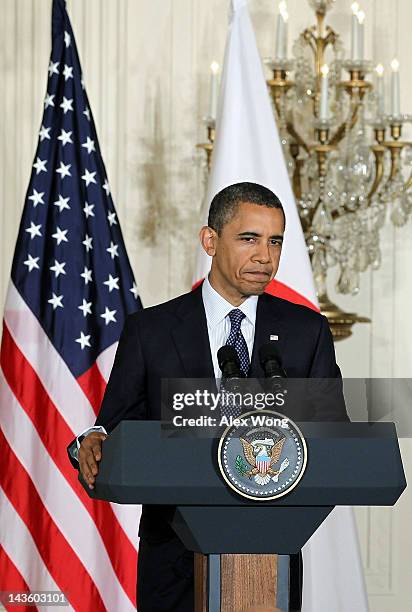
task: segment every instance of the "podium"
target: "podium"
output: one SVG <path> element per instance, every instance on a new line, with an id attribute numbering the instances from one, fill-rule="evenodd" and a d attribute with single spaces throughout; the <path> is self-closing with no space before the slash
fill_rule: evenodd
<path id="1" fill-rule="evenodd" d="M 276 590 L 277 556 L 298 553 L 336 505 L 363 506 L 393 506 L 406 486 L 395 426 L 391 423 L 297 423 L 306 441 L 308 456 L 306 471 L 298 485 L 286 495 L 275 500 L 255 501 L 242 497 L 226 485 L 219 471 L 217 456 L 217 440 L 212 438 L 167 436 L 160 421 L 121 421 L 103 443 L 102 458 L 94 489 L 89 489 L 79 477 L 90 497 L 118 503 L 171 505 L 176 506 L 170 525 L 187 548 L 195 553 L 195 586 L 196 612 L 252 610 L 254 604 L 276 610 L 277 595 Z M 258 591 L 261 601 L 257 601 L 254 589 Z"/>

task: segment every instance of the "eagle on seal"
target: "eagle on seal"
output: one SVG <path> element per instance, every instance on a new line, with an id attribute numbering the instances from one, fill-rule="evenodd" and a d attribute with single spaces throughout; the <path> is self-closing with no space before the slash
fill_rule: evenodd
<path id="1" fill-rule="evenodd" d="M 244 474 L 250 478 L 254 477 L 254 481 L 258 484 L 263 486 L 270 482 L 271 478 L 276 482 L 280 473 L 289 465 L 289 460 L 286 458 L 282 463 L 279 470 L 274 469 L 275 464 L 279 461 L 286 438 L 282 437 L 275 443 L 273 438 L 256 439 L 251 442 L 241 437 L 240 439 L 243 449 L 245 458 L 253 468 Z"/>

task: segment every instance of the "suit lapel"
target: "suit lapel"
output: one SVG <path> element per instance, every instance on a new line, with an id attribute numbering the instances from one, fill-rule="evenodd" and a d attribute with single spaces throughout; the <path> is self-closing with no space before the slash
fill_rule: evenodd
<path id="1" fill-rule="evenodd" d="M 181 302 L 176 312 L 179 321 L 171 333 L 186 376 L 190 378 L 209 378 L 214 380 L 214 372 L 208 333 L 206 316 L 203 303 L 201 285 L 187 295 L 185 301 Z M 278 335 L 277 345 L 280 355 L 283 355 L 286 344 L 286 330 L 284 322 L 277 312 L 276 303 L 271 296 L 264 293 L 259 297 L 257 306 L 255 332 L 249 377 L 262 378 L 264 374 L 259 361 L 259 350 L 262 345 L 270 341 L 270 335 Z"/>
<path id="2" fill-rule="evenodd" d="M 179 319 L 178 323 L 172 331 L 173 339 L 185 373 L 188 378 L 210 378 L 214 380 L 214 372 L 207 327 L 207 323 L 206 316 L 203 304 L 201 285 L 186 296 L 188 298 L 182 303 L 176 312 Z"/>
<path id="3" fill-rule="evenodd" d="M 282 320 L 277 311 L 273 298 L 264 293 L 259 297 L 257 306 L 255 332 L 251 363 L 251 368 L 249 376 L 253 378 L 262 378 L 264 374 L 259 361 L 259 350 L 262 345 L 270 341 L 270 335 L 278 335 L 277 346 L 280 355 L 284 355 L 285 340 L 286 342 L 285 331 L 285 327 Z"/>

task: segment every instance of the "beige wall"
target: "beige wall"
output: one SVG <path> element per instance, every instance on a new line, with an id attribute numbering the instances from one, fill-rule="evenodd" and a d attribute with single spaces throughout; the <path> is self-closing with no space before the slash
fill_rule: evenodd
<path id="1" fill-rule="evenodd" d="M 150 305 L 177 295 L 190 288 L 204 176 L 203 155 L 196 151 L 195 144 L 204 140 L 205 132 L 200 118 L 206 113 L 208 90 L 208 66 L 213 59 L 222 60 L 227 21 L 228 0 L 67 0 L 84 72 L 85 81 L 112 190 L 130 257 L 144 304 Z M 0 164 L 1 232 L 0 301 L 4 301 L 19 220 L 30 173 L 41 118 L 50 44 L 50 0 L 0 0 L 0 117 L 1 135 Z M 358 325 L 352 338 L 337 345 L 338 357 L 345 376 L 410 377 L 412 366 L 411 270 L 412 246 L 411 225 L 397 231 L 388 224 L 383 237 L 383 266 L 378 272 L 363 275 L 360 295 L 337 299 L 342 307 L 371 317 L 371 325 Z M 379 612 L 394 609 L 400 612 L 412 609 L 412 596 L 407 569 L 412 537 L 408 516 L 411 495 L 405 495 L 395 509 L 360 509 L 358 517 L 372 610 Z M 412 112 L 412 50 L 411 36 L 412 6 L 409 0 L 361 0 L 367 16 L 367 50 L 370 57 L 387 65 L 396 53 L 401 61 L 403 110 Z M 272 55 L 276 4 L 275 0 L 249 0 L 262 57 Z M 294 36 L 312 20 L 306 0 L 289 0 L 290 30 Z M 338 0 L 329 21 L 341 32 L 348 46 L 350 0 Z M 409 441 L 402 443 L 406 462 L 412 465 Z"/>

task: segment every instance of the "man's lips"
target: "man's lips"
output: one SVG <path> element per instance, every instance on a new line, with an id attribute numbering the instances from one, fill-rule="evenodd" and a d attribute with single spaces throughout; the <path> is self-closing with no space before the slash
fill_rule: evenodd
<path id="1" fill-rule="evenodd" d="M 245 274 L 250 276 L 257 280 L 266 280 L 270 279 L 271 274 L 267 272 L 257 271 L 248 271 L 243 274 Z"/>

